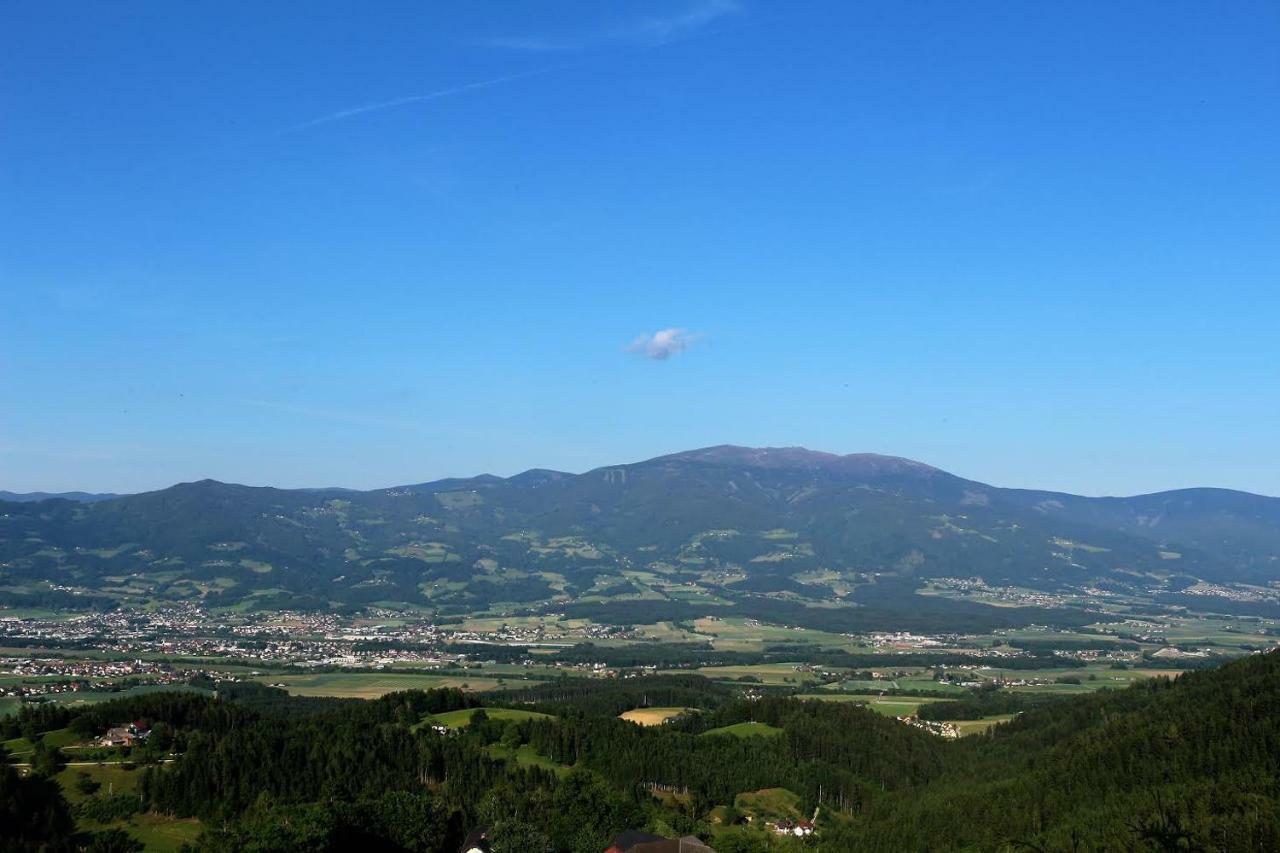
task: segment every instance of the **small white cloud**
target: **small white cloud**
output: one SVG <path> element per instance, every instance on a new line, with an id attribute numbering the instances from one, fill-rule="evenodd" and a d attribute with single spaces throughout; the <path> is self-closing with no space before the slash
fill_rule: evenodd
<path id="1" fill-rule="evenodd" d="M 696 341 L 698 336 L 682 328 L 669 328 L 637 337 L 626 349 L 630 352 L 654 360 L 664 361 L 685 351 Z"/>

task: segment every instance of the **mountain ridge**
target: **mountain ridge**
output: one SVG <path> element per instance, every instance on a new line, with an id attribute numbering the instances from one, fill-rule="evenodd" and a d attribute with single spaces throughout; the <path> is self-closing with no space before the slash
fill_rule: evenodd
<path id="1" fill-rule="evenodd" d="M 902 457 L 718 445 L 575 474 L 536 468 L 505 478 L 487 474 L 371 490 L 289 489 L 200 481 L 94 503 L 59 500 L 0 504 L 0 604 L 57 601 L 72 606 L 105 594 L 121 600 L 194 599 L 261 606 L 404 603 L 456 612 L 490 608 L 545 607 L 619 601 L 670 602 L 673 612 L 689 598 L 735 604 L 759 595 L 809 606 L 855 609 L 895 588 L 902 594 L 958 579 L 1086 597 L 1108 590 L 1154 602 L 1200 583 L 1267 584 L 1280 578 L 1280 499 L 1229 490 L 1193 489 L 1122 498 L 991 487 Z M 917 609 L 923 596 L 905 599 Z"/>
<path id="2" fill-rule="evenodd" d="M 310 487 L 283 487 L 272 485 L 252 485 L 209 478 L 175 483 L 168 486 L 133 493 L 49 492 L 16 492 L 0 490 L 0 502 L 33 502 L 58 499 L 93 502 L 155 493 L 182 486 L 206 484 L 236 486 L 251 489 L 325 493 L 330 492 L 374 493 L 400 489 L 459 487 L 470 483 L 527 482 L 570 479 L 616 469 L 683 462 L 695 462 L 720 465 L 741 464 L 748 467 L 782 469 L 797 468 L 875 471 L 912 471 L 927 475 L 939 475 L 1006 493 L 1022 493 L 1052 497 L 1067 497 L 1093 501 L 1125 501 L 1197 493 L 1244 496 L 1279 501 L 1280 497 L 1245 490 L 1213 486 L 1191 486 L 1130 494 L 1085 495 L 1057 490 L 993 485 L 969 479 L 923 462 L 905 457 L 869 452 L 840 454 L 797 446 L 752 446 L 721 444 L 664 454 L 637 461 L 600 466 L 578 473 L 535 467 L 505 477 L 486 472 L 466 477 L 454 477 L 362 489 L 340 486 Z"/>

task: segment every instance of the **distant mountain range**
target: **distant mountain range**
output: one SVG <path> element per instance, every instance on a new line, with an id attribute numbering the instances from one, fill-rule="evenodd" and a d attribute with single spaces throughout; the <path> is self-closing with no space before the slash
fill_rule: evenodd
<path id="1" fill-rule="evenodd" d="M 1280 499 L 1221 489 L 1187 489 L 1126 498 L 1089 498 L 1059 493 L 991 487 L 911 460 L 870 454 L 837 455 L 801 449 L 717 446 L 579 474 L 537 469 L 507 478 L 486 475 L 368 491 L 256 488 L 206 480 L 148 493 L 94 500 L 67 497 L 0 503 L 0 603 L 56 607 L 189 599 L 251 607 L 313 607 L 391 604 L 431 608 L 441 613 L 524 608 L 653 610 L 677 618 L 711 607 L 789 607 L 838 627 L 843 616 L 939 604 L 937 597 L 911 594 L 941 578 L 982 579 L 986 584 L 1049 591 L 1107 591 L 1141 597 L 1177 596 L 1200 581 L 1264 586 L 1280 579 Z"/>
<path id="2" fill-rule="evenodd" d="M 0 490 L 0 501 L 15 502 L 29 502 L 56 499 L 62 499 L 89 503 L 104 500 L 117 498 L 124 496 L 116 493 L 90 493 L 77 491 L 57 493 L 39 492 L 18 493 Z"/>

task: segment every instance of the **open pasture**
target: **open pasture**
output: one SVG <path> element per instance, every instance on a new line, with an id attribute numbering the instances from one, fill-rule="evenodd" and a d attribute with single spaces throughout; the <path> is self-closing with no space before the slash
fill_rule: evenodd
<path id="1" fill-rule="evenodd" d="M 483 710 L 489 719 L 501 721 L 522 721 L 532 719 L 552 719 L 551 715 L 519 709 L 497 708 L 469 708 L 429 716 L 423 721 L 449 728 L 461 728 L 469 725 L 472 717 L 478 710 Z"/>
<path id="2" fill-rule="evenodd" d="M 796 670 L 797 664 L 788 662 L 745 665 L 715 666 L 701 667 L 694 671 L 711 679 L 730 681 L 746 677 L 759 679 L 761 683 L 778 685 L 794 683 L 798 684 L 804 681 L 816 679 L 814 675 Z M 688 673 L 688 670 L 672 670 L 670 674 Z"/>
<path id="3" fill-rule="evenodd" d="M 60 785 L 67 800 L 74 805 L 87 797 L 75 785 L 82 772 L 100 784 L 99 794 L 106 796 L 113 794 L 130 793 L 135 791 L 143 772 L 141 768 L 126 770 L 121 763 L 97 763 L 93 764 L 70 764 L 57 774 L 54 778 Z M 74 762 L 76 758 L 69 756 L 69 760 Z"/>
<path id="4" fill-rule="evenodd" d="M 444 676 L 421 674 L 368 672 L 370 673 L 344 672 L 295 675 L 270 675 L 255 679 L 271 685 L 280 685 L 292 695 L 349 698 L 376 699 L 388 693 L 406 690 L 423 690 L 435 688 L 455 688 L 474 692 L 494 689 L 499 686 L 496 678 L 463 676 Z"/>
<path id="5" fill-rule="evenodd" d="M 998 715 L 976 720 L 970 720 L 950 721 L 957 729 L 960 736 L 962 737 L 985 732 L 996 726 L 1012 719 L 1014 715 L 1008 714 L 1004 715 Z"/>
<path id="6" fill-rule="evenodd" d="M 140 841 L 144 846 L 145 853 L 176 853 L 187 845 L 194 844 L 203 827 L 197 818 L 176 818 L 154 813 L 147 813 L 135 816 L 120 826 Z"/>
<path id="7" fill-rule="evenodd" d="M 47 746 L 62 749 L 68 748 L 82 740 L 70 728 L 63 728 L 42 733 L 41 739 Z M 21 737 L 6 741 L 1 744 L 10 754 L 15 756 L 31 752 L 35 745 L 25 738 Z"/>

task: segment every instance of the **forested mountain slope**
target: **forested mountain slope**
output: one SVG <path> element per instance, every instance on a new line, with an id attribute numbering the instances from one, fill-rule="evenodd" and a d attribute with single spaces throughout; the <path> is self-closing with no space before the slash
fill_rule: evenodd
<path id="1" fill-rule="evenodd" d="M 1280 578 L 1280 499 L 1205 488 L 1130 498 L 1091 498 L 990 487 L 909 460 L 865 454 L 838 456 L 795 448 L 755 449 L 724 446 L 573 475 L 537 469 L 507 479 L 485 476 L 362 492 L 337 489 L 281 490 L 205 481 L 93 503 L 58 500 L 0 504 L 0 601 L 74 607 L 98 602 L 197 599 L 211 603 L 303 607 L 405 602 L 458 611 L 501 605 L 637 598 L 662 600 L 668 587 L 688 585 L 724 599 L 763 594 L 804 601 L 853 602 L 872 580 L 889 576 L 916 586 L 933 577 L 980 577 L 990 584 L 1056 589 L 1101 583 L 1118 590 L 1177 591 L 1198 580 L 1264 583 Z"/>
<path id="2" fill-rule="evenodd" d="M 1031 710 L 987 736 L 960 741 L 949 757 L 950 767 L 923 787 L 875 802 L 862 819 L 846 825 L 831 843 L 855 850 L 882 851 L 943 849 L 1110 850 L 1178 850 L 1259 851 L 1280 849 L 1280 656 L 1272 652 L 1232 663 L 1217 671 L 1182 674 L 1175 682 L 1156 678 L 1120 692 L 1104 692 Z"/>

